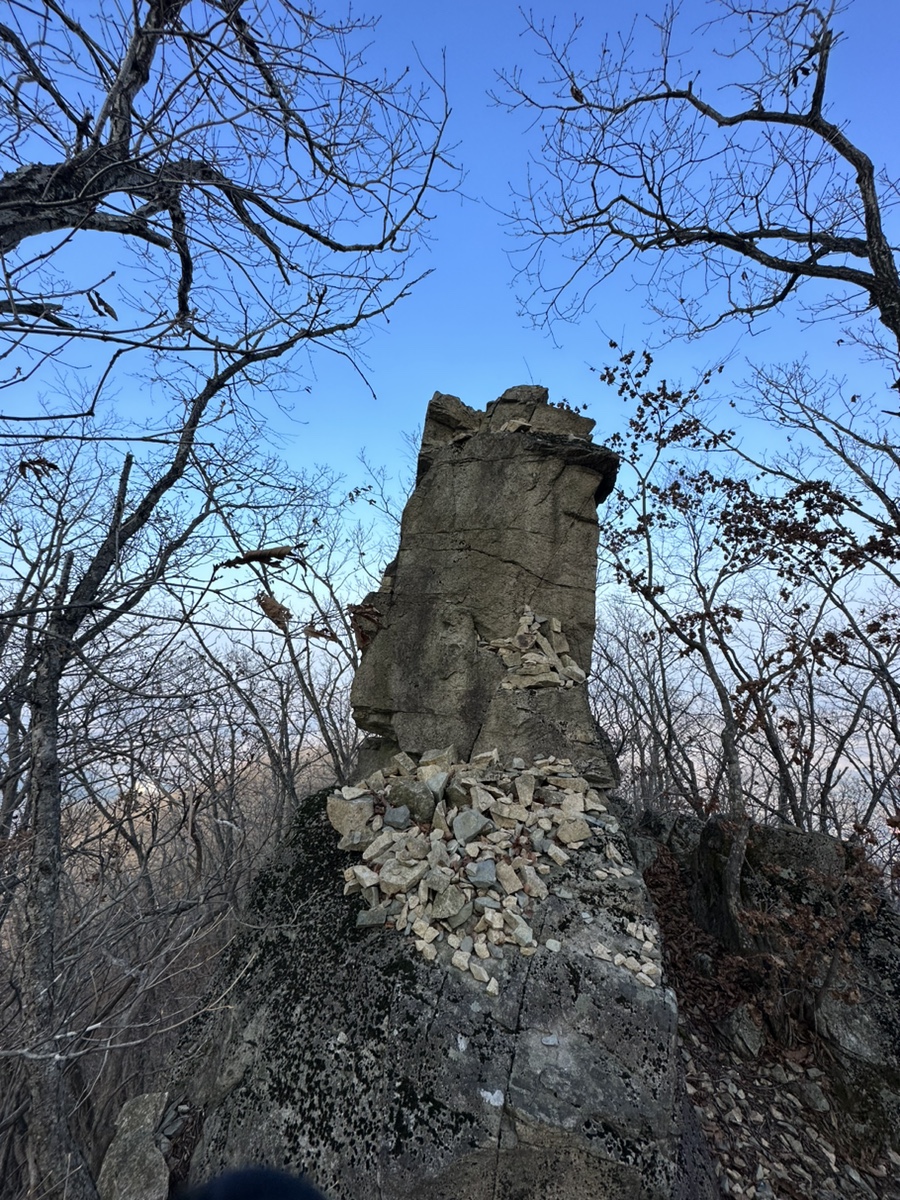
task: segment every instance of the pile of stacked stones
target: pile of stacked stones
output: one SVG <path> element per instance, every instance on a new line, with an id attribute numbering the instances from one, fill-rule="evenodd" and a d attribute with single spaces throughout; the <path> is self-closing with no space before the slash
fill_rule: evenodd
<path id="1" fill-rule="evenodd" d="M 583 848 L 604 849 L 604 866 L 592 870 L 598 880 L 622 879 L 634 873 L 613 841 L 601 835 L 619 830 L 604 801 L 609 776 L 579 775 L 567 759 L 543 758 L 528 766 L 518 757 L 502 768 L 496 750 L 459 763 L 454 747 L 422 753 L 417 763 L 405 752 L 394 756 L 387 770 L 375 772 L 357 787 L 344 787 L 327 798 L 327 815 L 341 836 L 340 849 L 362 853 L 362 862 L 344 871 L 345 895 L 361 893 L 369 907 L 358 914 L 359 926 L 389 926 L 414 937 L 416 948 L 428 962 L 444 958 L 497 995 L 501 984 L 491 968 L 508 953 L 534 955 L 539 948 L 532 925 L 535 908 L 548 895 L 551 873 Z M 601 941 L 592 945 L 592 954 L 632 973 L 639 982 L 653 989 L 661 980 L 656 931 L 632 920 L 624 932 L 641 946 L 631 954 L 616 953 Z M 547 938 L 543 946 L 552 953 L 563 949 L 559 939 Z"/>
<path id="2" fill-rule="evenodd" d="M 481 647 L 498 654 L 508 671 L 500 685 L 503 690 L 518 690 L 551 687 L 572 687 L 585 681 L 586 675 L 569 654 L 569 645 L 558 618 L 535 615 L 530 608 L 525 608 L 514 636 L 480 643 Z"/>

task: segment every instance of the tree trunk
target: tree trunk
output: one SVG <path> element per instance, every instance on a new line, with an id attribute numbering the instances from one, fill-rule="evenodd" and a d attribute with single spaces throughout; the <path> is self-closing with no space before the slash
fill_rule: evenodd
<path id="1" fill-rule="evenodd" d="M 30 1103 L 27 1116 L 29 1136 L 29 1196 L 43 1200 L 98 1200 L 94 1182 L 70 1124 L 76 1103 L 66 1074 L 65 1039 L 66 1026 L 57 1010 L 55 944 L 61 869 L 61 781 L 58 748 L 59 707 L 64 637 L 60 622 L 53 620 L 47 631 L 44 651 L 34 679 L 30 705 L 32 768 L 30 785 L 31 857 L 25 896 L 26 936 L 23 957 L 23 1029 L 26 1040 L 24 1063 Z"/>

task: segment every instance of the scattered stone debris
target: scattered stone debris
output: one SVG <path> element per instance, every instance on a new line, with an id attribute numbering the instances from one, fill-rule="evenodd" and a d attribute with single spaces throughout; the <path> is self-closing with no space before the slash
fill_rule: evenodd
<path id="1" fill-rule="evenodd" d="M 361 894 L 368 906 L 356 918 L 359 926 L 388 927 L 413 938 L 415 947 L 427 961 L 441 961 L 472 977 L 496 997 L 501 983 L 492 967 L 507 951 L 530 957 L 542 948 L 535 930 L 537 909 L 550 893 L 554 871 L 585 847 L 607 866 L 593 870 L 596 879 L 626 884 L 633 873 L 612 837 L 621 831 L 607 804 L 608 775 L 579 774 L 569 759 L 551 756 L 535 759 L 529 767 L 521 757 L 502 767 L 496 749 L 459 762 L 455 747 L 423 752 L 418 762 L 404 752 L 355 787 L 345 787 L 327 798 L 327 816 L 341 836 L 340 849 L 361 852 L 362 862 L 344 870 L 344 894 Z M 656 988 L 662 980 L 658 931 L 652 922 L 628 921 L 624 930 L 627 952 L 598 941 L 591 946 L 592 955 L 626 971 L 647 988 Z M 565 667 L 564 636 L 556 621 L 526 612 L 516 636 Z M 559 954 L 563 941 L 556 935 L 543 941 L 545 951 Z M 596 920 L 593 912 L 581 913 L 586 927 Z M 539 632 L 546 625 L 549 639 Z"/>
<path id="2" fill-rule="evenodd" d="M 660 917 L 666 982 L 677 994 L 685 1092 L 705 1139 L 722 1195 L 752 1200 L 900 1200 L 900 1154 L 886 1147 L 876 1151 L 859 1145 L 834 1076 L 835 1048 L 796 1029 L 789 1045 L 766 1035 L 766 1024 L 753 997 L 752 976 L 745 958 L 727 952 L 695 922 L 688 877 L 664 846 L 644 875 Z"/>
<path id="3" fill-rule="evenodd" d="M 842 1152 L 821 1069 L 784 1057 L 779 1061 L 746 1060 L 720 1044 L 711 1027 L 682 1014 L 681 1025 L 685 1088 L 709 1147 L 721 1191 L 725 1196 L 753 1200 L 893 1200 L 900 1195 L 900 1156 L 889 1150 L 881 1159 L 856 1168 Z"/>

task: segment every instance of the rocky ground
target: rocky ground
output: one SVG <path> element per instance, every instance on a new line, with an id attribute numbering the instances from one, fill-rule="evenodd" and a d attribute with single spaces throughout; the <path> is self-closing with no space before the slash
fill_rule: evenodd
<path id="1" fill-rule="evenodd" d="M 657 909 L 663 938 L 665 977 L 678 994 L 685 1086 L 708 1143 L 723 1194 L 746 1200 L 898 1200 L 900 1196 L 900 1155 L 891 1150 L 872 1159 L 848 1142 L 824 1063 L 828 1047 L 798 1029 L 790 1047 L 776 1045 L 752 1020 L 743 960 L 720 952 L 713 939 L 699 930 L 692 916 L 684 879 L 672 857 L 664 850 L 646 875 Z"/>
<path id="2" fill-rule="evenodd" d="M 622 837 L 607 779 L 581 777 L 566 760 L 546 759 L 502 769 L 494 754 L 459 764 L 451 748 L 424 755 L 418 764 L 399 754 L 388 770 L 332 796 L 327 809 L 345 848 L 360 851 L 363 861 L 345 873 L 345 892 L 362 894 L 370 906 L 359 915 L 360 924 L 388 924 L 410 937 L 426 960 L 444 959 L 497 994 L 499 959 L 510 952 L 527 955 L 561 948 L 556 938 L 536 939 L 532 915 L 553 886 L 552 869 L 585 848 L 604 862 L 593 873 L 611 886 L 633 874 L 616 845 Z M 872 1160 L 845 1135 L 828 1075 L 817 1062 L 828 1050 L 798 1029 L 789 1047 L 767 1037 L 748 986 L 746 960 L 726 953 L 695 924 L 682 871 L 664 848 L 646 875 L 657 909 L 662 937 L 662 965 L 656 926 L 607 930 L 598 911 L 593 955 L 614 963 L 650 988 L 668 983 L 678 995 L 685 1088 L 710 1148 L 723 1195 L 758 1200 L 824 1200 L 831 1197 L 900 1200 L 900 1156 L 891 1151 Z"/>

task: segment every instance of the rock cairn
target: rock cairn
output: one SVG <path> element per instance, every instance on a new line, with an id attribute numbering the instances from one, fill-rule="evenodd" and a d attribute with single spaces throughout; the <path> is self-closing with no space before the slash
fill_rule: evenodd
<path id="1" fill-rule="evenodd" d="M 558 618 L 535 615 L 530 608 L 526 607 L 514 636 L 479 642 L 479 648 L 495 652 L 506 667 L 506 675 L 498 685 L 500 689 L 509 691 L 551 687 L 571 688 L 586 681 L 586 674 L 569 654 L 569 644 Z"/>
<path id="2" fill-rule="evenodd" d="M 532 956 L 541 948 L 533 928 L 536 910 L 554 888 L 554 872 L 585 847 L 605 861 L 592 872 L 599 881 L 627 880 L 635 873 L 614 841 L 620 825 L 606 804 L 611 776 L 601 773 L 578 774 L 570 760 L 556 757 L 537 758 L 529 767 L 522 758 L 513 758 L 508 768 L 502 767 L 496 749 L 460 763 L 454 747 L 423 752 L 418 761 L 402 752 L 356 787 L 345 787 L 327 798 L 327 817 L 341 836 L 340 849 L 361 852 L 362 862 L 344 870 L 344 893 L 361 894 L 368 906 L 357 915 L 358 926 L 388 926 L 415 939 L 415 947 L 428 962 L 439 960 L 469 975 L 495 997 L 501 989 L 498 965 L 509 953 Z M 591 954 L 630 973 L 643 986 L 654 989 L 662 980 L 656 923 L 631 920 L 622 932 L 629 943 L 618 948 L 612 938 L 591 944 Z M 561 633 L 549 620 L 526 613 L 517 636 L 540 646 L 539 653 L 564 667 Z M 543 949 L 556 954 L 563 948 L 559 937 L 546 937 Z M 524 661 L 510 668 L 515 673 L 535 664 Z M 549 624 L 550 639 L 536 631 Z M 497 650 L 516 654 L 507 644 Z"/>

